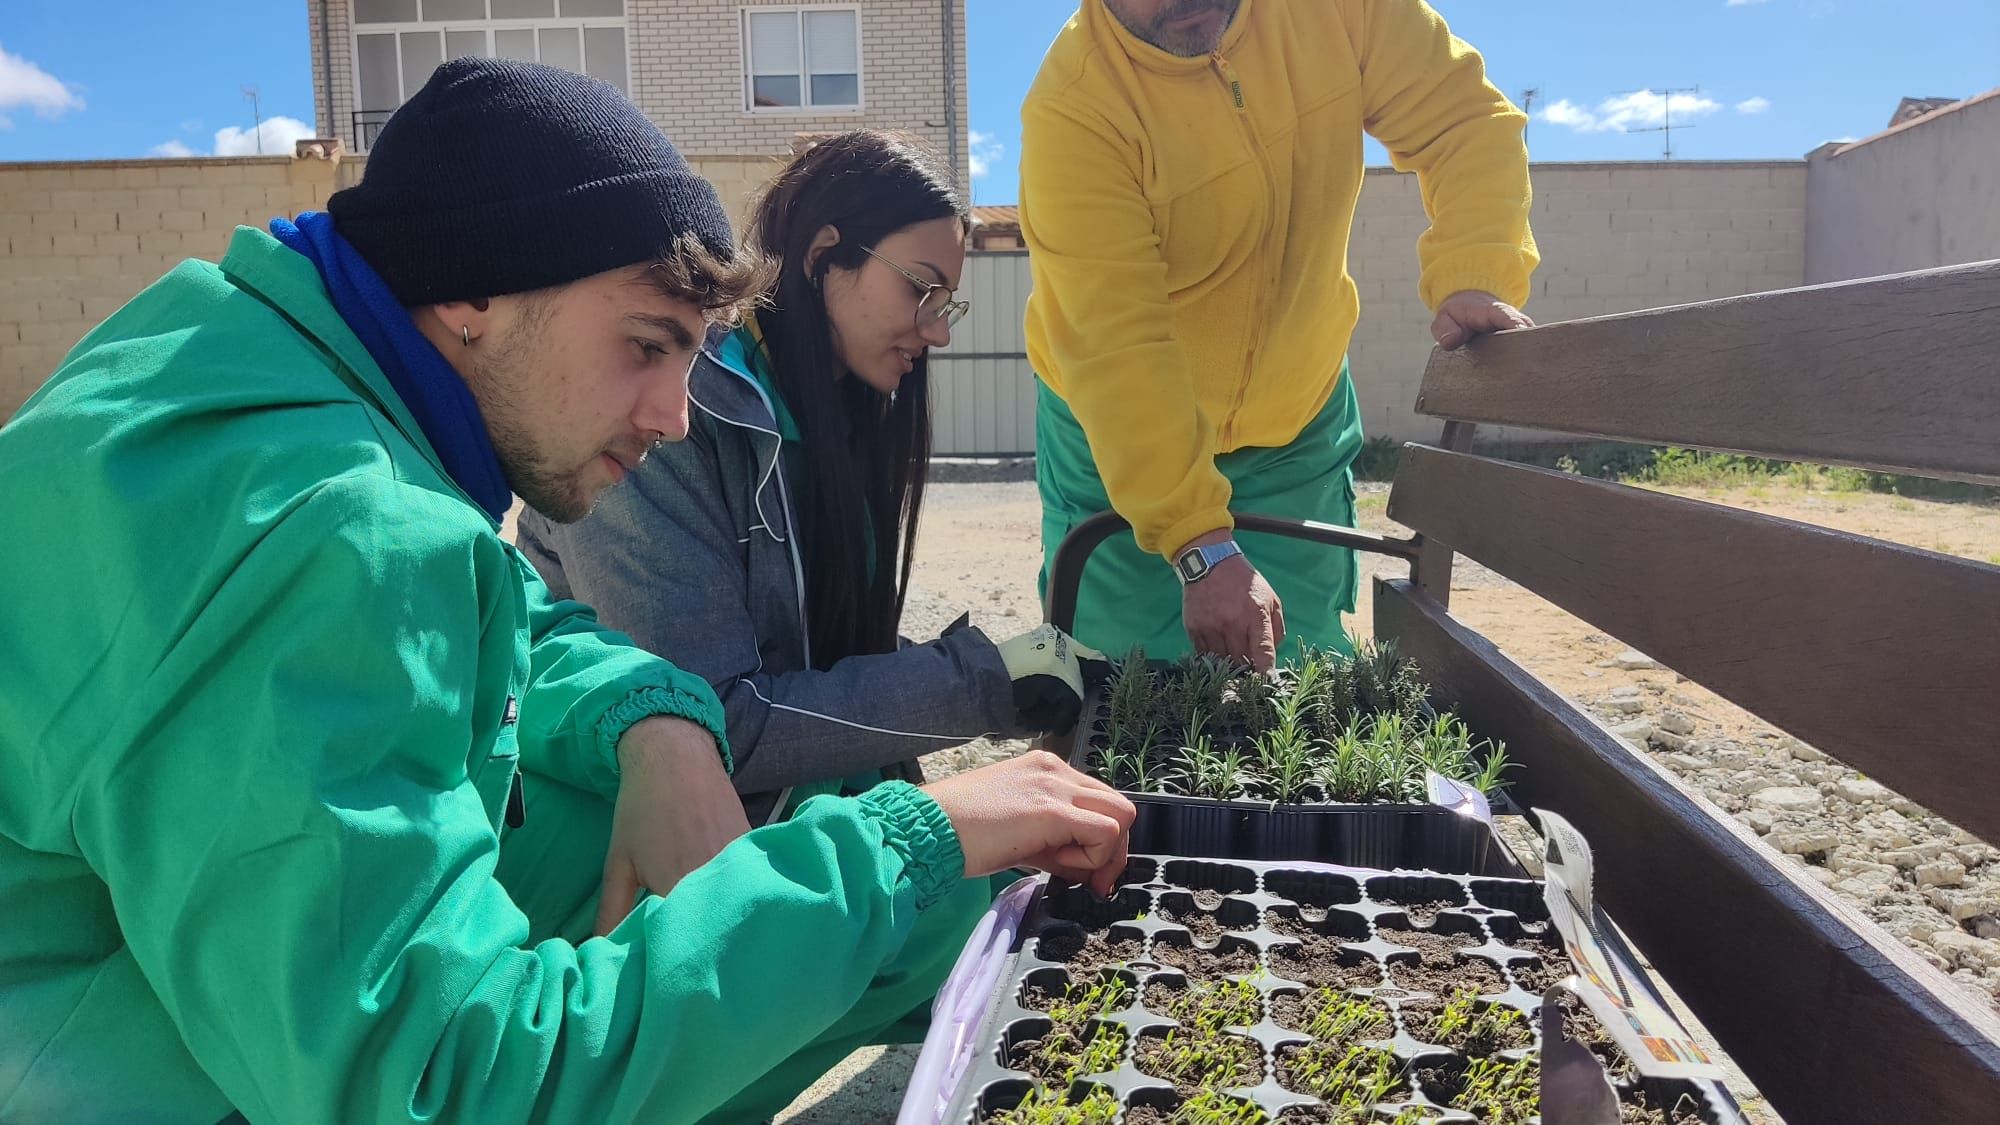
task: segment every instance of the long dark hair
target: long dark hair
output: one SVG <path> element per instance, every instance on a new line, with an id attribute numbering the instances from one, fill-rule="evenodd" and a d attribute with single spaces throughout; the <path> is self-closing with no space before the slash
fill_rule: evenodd
<path id="1" fill-rule="evenodd" d="M 921 356 L 890 397 L 841 372 L 821 286 L 831 268 L 857 269 L 868 260 L 863 248 L 916 223 L 954 216 L 969 229 L 970 217 L 950 165 L 925 143 L 906 135 L 856 130 L 822 139 L 800 154 L 772 183 L 751 217 L 750 249 L 778 261 L 778 279 L 757 317 L 779 392 L 797 419 L 810 459 L 811 549 L 801 551 L 807 570 L 807 612 L 814 665 L 822 670 L 845 656 L 894 651 L 907 591 L 931 445 L 927 360 Z M 830 224 L 840 239 L 806 266 L 815 236 Z"/>

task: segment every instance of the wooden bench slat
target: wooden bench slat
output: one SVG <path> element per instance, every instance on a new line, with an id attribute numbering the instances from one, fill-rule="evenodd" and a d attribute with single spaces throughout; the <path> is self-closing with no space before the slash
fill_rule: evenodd
<path id="1" fill-rule="evenodd" d="M 1388 504 L 1389 517 L 1444 543 L 1991 842 L 2000 837 L 2000 578 L 2000 568 L 1715 504 L 1422 446 L 1407 447 Z"/>
<path id="2" fill-rule="evenodd" d="M 1721 815 L 1643 756 L 1625 747 L 1588 717 L 1406 581 L 1378 580 L 1375 591 L 1376 634 L 1394 638 L 1474 729 L 1506 739 L 1509 755 L 1522 764 L 1513 794 L 1522 805 L 1557 811 L 1583 831 L 1595 854 L 1599 899 L 1780 1113 L 1794 1122 L 1967 1122 L 1992 1120 L 2000 1101 L 2000 1016 L 1807 877 L 1802 867 L 1761 847 L 1749 829 Z"/>
<path id="3" fill-rule="evenodd" d="M 2000 484 L 2000 261 L 1569 322 L 1491 337 L 1460 350 L 1433 352 L 1416 405 L 1418 412 L 1445 418 L 1547 429 L 1606 439 L 1661 443 Z"/>

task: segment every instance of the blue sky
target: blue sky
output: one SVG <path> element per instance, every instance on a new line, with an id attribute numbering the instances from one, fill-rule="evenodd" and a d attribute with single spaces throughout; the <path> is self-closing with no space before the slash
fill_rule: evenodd
<path id="1" fill-rule="evenodd" d="M 2000 0 L 1657 0 L 1639 4 L 1599 0 L 1433 0 L 1459 34 L 1483 50 L 1496 84 L 1511 95 L 1540 90 L 1529 144 L 1536 160 L 1657 159 L 1662 137 L 1619 130 L 1657 119 L 1659 98 L 1634 92 L 1699 85 L 1701 92 L 1676 102 L 1675 117 L 1697 126 L 1675 134 L 1676 155 L 1685 158 L 1799 157 L 1822 141 L 1877 132 L 1901 95 L 1968 95 L 2000 85 Z M 0 0 L 0 161 L 144 156 L 154 151 L 202 153 L 254 150 L 251 106 L 241 87 L 258 87 L 263 117 L 311 121 L 312 95 L 304 0 L 94 0 Z M 977 202 L 1011 203 L 1016 192 L 1017 110 L 1043 49 L 1075 7 L 1075 0 L 967 0 L 972 128 L 983 174 L 974 182 Z M 288 148 L 290 124 L 280 121 L 265 128 L 267 148 Z"/>

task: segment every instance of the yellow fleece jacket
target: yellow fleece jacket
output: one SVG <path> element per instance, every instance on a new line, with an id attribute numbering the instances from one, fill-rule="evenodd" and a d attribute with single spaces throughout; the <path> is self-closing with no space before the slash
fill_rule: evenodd
<path id="1" fill-rule="evenodd" d="M 1099 0 L 1083 0 L 1044 58 L 1022 110 L 1021 219 L 1034 281 L 1026 312 L 1027 352 L 1035 370 L 1079 419 L 1114 508 L 1134 524 L 1141 548 L 1166 555 L 1202 534 L 1231 526 L 1228 483 L 1213 463 L 1217 453 L 1290 443 L 1331 397 L 1359 310 L 1358 292 L 1346 269 L 1346 245 L 1362 180 L 1364 130 L 1385 144 L 1399 169 L 1416 171 L 1431 227 L 1418 241 L 1421 298 L 1432 308 L 1461 289 L 1485 290 L 1520 306 L 1538 258 L 1528 224 L 1530 193 L 1522 114 L 1485 79 L 1482 59 L 1419 0 L 1243 0 L 1216 54 L 1192 59 L 1173 56 L 1132 36 Z"/>

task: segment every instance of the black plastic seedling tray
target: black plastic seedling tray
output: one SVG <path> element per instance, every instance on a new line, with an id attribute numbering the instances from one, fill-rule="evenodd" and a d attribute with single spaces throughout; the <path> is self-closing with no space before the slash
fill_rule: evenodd
<path id="1" fill-rule="evenodd" d="M 1202 956 L 1230 954 L 1246 970 L 1212 972 L 1212 979 L 1250 980 L 1262 998 L 1259 1021 L 1226 1030 L 1257 1044 L 1262 1080 L 1223 1092 L 1265 1108 L 1274 1122 L 1308 1119 L 1285 1109 L 1320 1105 L 1317 1099 L 1279 1084 L 1279 1058 L 1309 1037 L 1273 1019 L 1274 1003 L 1325 984 L 1379 1001 L 1393 1013 L 1393 1035 L 1366 1045 L 1392 1052 L 1408 1082 L 1405 1090 L 1373 1110 L 1383 1123 L 1401 1110 L 1422 1106 L 1439 1121 L 1472 1122 L 1481 1119 L 1451 1108 L 1423 1072 L 1459 1056 L 1411 1035 L 1411 1013 L 1440 998 L 1410 984 L 1406 968 L 1417 963 L 1420 951 L 1385 939 L 1383 930 L 1459 936 L 1464 945 L 1453 957 L 1483 963 L 1489 982 L 1481 1003 L 1510 1006 L 1528 1015 L 1535 1042 L 1494 1056 L 1506 1060 L 1539 1051 L 1542 990 L 1571 971 L 1562 953 L 1544 962 L 1551 941 L 1560 950 L 1538 881 L 1421 872 L 1337 873 L 1275 863 L 1134 856 L 1117 894 L 1106 902 L 1077 887 L 1043 887 L 1034 897 L 997 979 L 985 1017 L 972 1040 L 977 1052 L 949 1096 L 944 1122 L 975 1125 L 1016 1106 L 1036 1086 L 1032 1076 L 1009 1065 L 1015 1047 L 1048 1031 L 1049 1015 L 1030 1006 L 1034 994 L 1061 996 L 1069 985 L 1116 973 L 1131 987 L 1129 1003 L 1100 1017 L 1124 1027 L 1124 1046 L 1113 1066 L 1078 1078 L 1076 1096 L 1100 1086 L 1116 1097 L 1122 1122 L 1140 1107 L 1154 1107 L 1163 1119 L 1181 1099 L 1171 1082 L 1140 1069 L 1134 1046 L 1177 1025 L 1147 993 L 1187 986 L 1189 965 Z M 1645 1098 L 1683 1114 L 1673 1120 L 1738 1125 L 1743 1117 L 1722 1085 L 1705 1079 L 1629 1079 L 1618 1091 L 1621 1102 Z M 1300 958 L 1306 933 L 1337 941 L 1332 968 L 1308 966 Z M 1078 953 L 1093 934 L 1122 956 L 1092 966 Z M 1207 941 L 1173 919 L 1206 916 Z M 1614 929 L 1599 915 L 1605 941 L 1618 943 Z"/>
<path id="2" fill-rule="evenodd" d="M 1389 869 L 1408 867 L 1476 875 L 1517 876 L 1523 872 L 1486 822 L 1434 805 L 1279 805 L 1125 791 L 1138 812 L 1131 834 L 1132 849 L 1149 853 L 1267 861 L 1314 860 L 1350 866 Z"/>
<path id="3" fill-rule="evenodd" d="M 1130 836 L 1134 852 L 1263 861 L 1307 860 L 1378 869 L 1408 868 L 1491 876 L 1521 876 L 1524 872 L 1485 821 L 1432 804 L 1279 804 L 1120 790 L 1138 811 Z M 1101 733 L 1106 709 L 1102 688 L 1091 691 L 1065 757 L 1073 767 L 1088 773 L 1092 739 Z"/>

